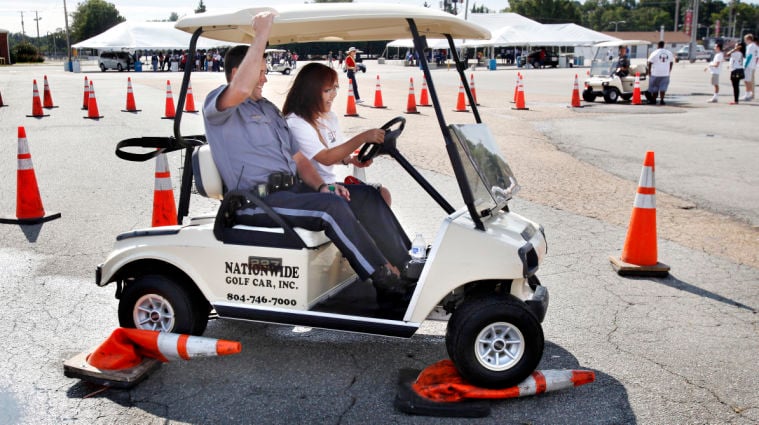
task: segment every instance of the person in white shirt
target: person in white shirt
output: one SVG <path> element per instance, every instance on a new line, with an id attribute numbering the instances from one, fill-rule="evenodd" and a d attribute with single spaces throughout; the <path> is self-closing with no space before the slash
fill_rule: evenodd
<path id="1" fill-rule="evenodd" d="M 651 104 L 655 104 L 657 95 L 660 99 L 659 105 L 665 105 L 664 99 L 670 80 L 670 73 L 673 66 L 673 56 L 671 52 L 664 48 L 665 42 L 659 40 L 657 49 L 649 56 L 648 61 L 649 89 L 647 90 L 651 93 L 652 99 Z"/>
<path id="2" fill-rule="evenodd" d="M 757 61 L 759 58 L 759 47 L 755 42 L 753 34 L 745 34 L 744 39 L 746 46 L 744 69 L 745 76 L 744 80 L 746 92 L 742 99 L 746 101 L 754 99 L 754 82 L 753 78 L 756 67 Z"/>
<path id="3" fill-rule="evenodd" d="M 371 165 L 371 160 L 362 163 L 352 153 L 365 143 L 380 143 L 384 141 L 384 131 L 380 129 L 367 130 L 347 140 L 340 129 L 337 115 L 330 110 L 338 89 L 338 75 L 335 70 L 316 62 L 304 66 L 297 75 L 288 93 L 283 108 L 291 135 L 298 145 L 302 154 L 311 161 L 317 171 L 327 183 L 336 181 L 336 167 L 340 164 L 347 166 L 351 165 L 361 168 Z M 391 203 L 391 196 L 388 189 L 378 184 L 372 184 L 378 191 L 389 207 Z M 350 189 L 352 185 L 348 184 L 346 188 Z"/>
<path id="4" fill-rule="evenodd" d="M 705 69 L 705 71 L 710 71 L 711 77 L 711 83 L 714 88 L 713 95 L 711 99 L 706 102 L 709 103 L 718 103 L 719 87 L 719 82 L 721 65 L 724 60 L 724 55 L 722 52 L 723 43 L 716 43 L 715 48 L 715 53 L 713 59 Z"/>

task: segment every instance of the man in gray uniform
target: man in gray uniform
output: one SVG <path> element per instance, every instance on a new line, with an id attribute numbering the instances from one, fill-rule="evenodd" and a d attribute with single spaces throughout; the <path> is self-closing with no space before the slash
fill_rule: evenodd
<path id="1" fill-rule="evenodd" d="M 376 189 L 370 186 L 352 186 L 350 191 L 341 185 L 323 181 L 309 160 L 302 155 L 291 137 L 285 121 L 279 109 L 263 97 L 262 88 L 267 80 L 264 53 L 274 16 L 269 12 L 261 12 L 253 18 L 254 38 L 250 46 L 235 46 L 225 56 L 225 72 L 228 83 L 210 92 L 206 99 L 203 111 L 206 134 L 215 163 L 228 190 L 250 190 L 257 192 L 258 186 L 267 184 L 271 175 L 297 176 L 292 187 L 268 193 L 263 200 L 291 225 L 312 230 L 324 230 L 362 279 L 371 278 L 380 295 L 392 295 L 385 299 L 404 294 L 406 282 L 398 276 L 410 258 L 408 252 L 410 241 L 395 217 Z M 255 226 L 278 227 L 276 223 L 261 209 L 249 207 L 238 212 L 238 221 Z M 378 132 L 376 138 L 366 142 L 383 143 L 382 133 Z"/>

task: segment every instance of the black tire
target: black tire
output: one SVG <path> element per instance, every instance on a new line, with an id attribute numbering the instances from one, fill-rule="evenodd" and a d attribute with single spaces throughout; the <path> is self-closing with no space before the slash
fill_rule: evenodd
<path id="1" fill-rule="evenodd" d="M 135 328 L 196 335 L 202 335 L 207 325 L 209 309 L 207 301 L 197 294 L 190 288 L 186 288 L 172 278 L 164 275 L 145 275 L 126 285 L 120 300 L 118 312 L 120 326 L 128 328 Z"/>
<path id="2" fill-rule="evenodd" d="M 288 75 L 290 74 L 290 70 L 289 68 L 285 68 L 282 72 L 283 75 Z"/>
<path id="3" fill-rule="evenodd" d="M 123 71 L 123 67 L 119 62 L 117 65 L 117 69 L 120 73 L 121 72 Z"/>
<path id="4" fill-rule="evenodd" d="M 101 63 L 100 66 L 101 72 L 105 72 L 106 70 L 107 69 L 103 63 Z"/>
<path id="5" fill-rule="evenodd" d="M 596 96 L 592 90 L 588 89 L 587 89 L 582 92 L 582 94 L 583 100 L 587 102 L 594 102 L 596 97 Z"/>
<path id="6" fill-rule="evenodd" d="M 619 96 L 623 99 L 623 100 L 628 101 L 632 99 L 633 95 L 634 94 L 630 93 L 628 94 L 623 94 Z"/>
<path id="7" fill-rule="evenodd" d="M 523 302 L 511 295 L 491 295 L 467 299 L 453 314 L 448 324 L 446 335 L 446 345 L 449 354 L 461 376 L 473 384 L 489 388 L 503 388 L 517 385 L 533 372 L 542 358 L 544 346 L 544 335 L 539 321 Z"/>
<path id="8" fill-rule="evenodd" d="M 615 103 L 618 101 L 619 97 L 619 93 L 616 88 L 606 88 L 608 89 L 604 89 L 603 93 L 604 101 L 607 103 Z"/>

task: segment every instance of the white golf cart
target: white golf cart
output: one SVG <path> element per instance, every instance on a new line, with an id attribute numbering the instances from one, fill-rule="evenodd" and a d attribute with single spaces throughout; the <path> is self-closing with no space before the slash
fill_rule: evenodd
<path id="1" fill-rule="evenodd" d="M 585 82 L 585 87 L 582 94 L 583 100 L 587 102 L 593 102 L 598 97 L 603 97 L 605 103 L 615 103 L 621 98 L 626 101 L 632 99 L 636 73 L 639 73 L 639 83 L 641 94 L 645 96 L 648 101 L 652 98 L 648 90 L 647 67 L 645 58 L 642 62 L 635 60 L 631 60 L 628 76 L 620 77 L 614 73 L 618 65 L 618 51 L 620 46 L 625 46 L 629 48 L 636 46 L 647 48 L 652 43 L 644 40 L 614 40 L 595 44 L 596 52 L 591 65 L 590 76 Z"/>
<path id="2" fill-rule="evenodd" d="M 264 9 L 276 12 L 269 43 L 385 40 L 413 36 L 442 133 L 465 205 L 456 210 L 401 154 L 399 138 L 406 122 L 401 116 L 384 125 L 389 129 L 383 145 L 364 145 L 360 155 L 369 159 L 379 154 L 389 154 L 448 215 L 441 224 L 424 262 L 415 264 L 418 278 L 413 294 L 396 312 L 378 308 L 372 285 L 359 278 L 324 233 L 294 228 L 270 210 L 282 228 L 260 228 L 235 225 L 226 210 L 216 216 L 187 218 L 192 181 L 201 195 L 216 198 L 224 197 L 222 183 L 203 136 L 181 137 L 180 123 L 190 72 L 185 71 L 174 126 L 174 137 L 130 139 L 120 142 L 116 155 L 129 160 L 146 160 L 161 152 L 183 149 L 187 151 L 178 210 L 180 225 L 131 231 L 117 236 L 114 249 L 97 269 L 96 282 L 100 287 L 115 282 L 121 326 L 201 335 L 212 312 L 213 317 L 306 326 L 410 338 L 435 308 L 449 313 L 446 338 L 447 351 L 462 375 L 471 382 L 487 387 L 503 387 L 517 384 L 533 372 L 543 355 L 544 339 L 541 323 L 548 307 L 548 292 L 535 275 L 548 249 L 542 227 L 508 210 L 508 202 L 519 187 L 486 125 L 482 124 L 466 80 L 464 64 L 459 60 L 452 39 L 489 39 L 489 31 L 449 14 L 419 7 L 342 3 L 328 3 L 248 9 L 228 14 L 205 13 L 180 19 L 175 27 L 193 34 L 189 51 L 193 52 L 199 36 L 232 42 L 251 43 L 251 18 Z M 447 38 L 470 103 L 477 124 L 446 125 L 425 55 L 425 37 Z M 147 148 L 144 154 L 125 151 L 128 146 Z M 266 198 L 254 202 L 266 211 Z"/>
<path id="3" fill-rule="evenodd" d="M 288 60 L 286 55 L 288 51 L 281 49 L 266 49 L 265 52 L 267 56 L 267 74 L 270 72 L 279 72 L 285 75 L 289 75 L 292 70 L 292 62 Z"/>

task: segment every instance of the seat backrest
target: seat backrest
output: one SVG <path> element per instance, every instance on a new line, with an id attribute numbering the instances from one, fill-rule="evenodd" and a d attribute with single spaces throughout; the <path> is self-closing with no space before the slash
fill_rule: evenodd
<path id="1" fill-rule="evenodd" d="M 199 194 L 203 196 L 220 200 L 223 199 L 224 189 L 223 181 L 213 159 L 209 145 L 205 144 L 194 150 L 192 156 L 192 164 L 195 183 L 196 188 Z"/>
<path id="2" fill-rule="evenodd" d="M 641 64 L 638 64 L 630 70 L 630 75 L 634 77 L 636 73 L 636 72 L 640 74 L 642 76 L 647 74 L 647 65 L 643 63 L 639 63 Z"/>

